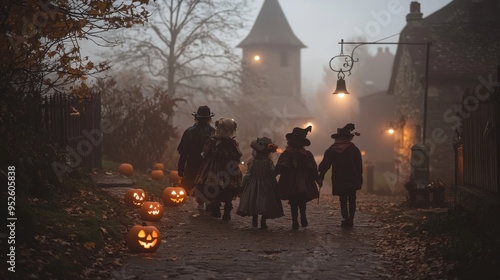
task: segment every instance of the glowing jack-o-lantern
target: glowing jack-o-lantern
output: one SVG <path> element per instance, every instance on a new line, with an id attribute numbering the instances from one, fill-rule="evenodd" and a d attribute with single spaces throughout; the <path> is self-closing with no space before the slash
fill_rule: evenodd
<path id="1" fill-rule="evenodd" d="M 129 206 L 136 207 L 141 207 L 141 206 L 145 201 L 146 196 L 144 190 L 140 189 L 130 189 L 125 193 L 124 200 L 125 204 Z"/>
<path id="2" fill-rule="evenodd" d="M 133 175 L 133 166 L 130 164 L 126 163 L 122 163 L 119 167 L 118 169 L 119 173 L 125 176 L 129 176 L 128 177 Z"/>
<path id="3" fill-rule="evenodd" d="M 164 177 L 164 172 L 161 170 L 153 170 L 151 173 L 151 178 L 155 180 L 162 180 Z"/>
<path id="4" fill-rule="evenodd" d="M 186 199 L 186 191 L 181 187 L 168 187 L 166 188 L 165 188 L 162 194 L 162 199 L 164 204 L 167 205 L 172 206 L 176 206 L 180 205 L 184 203 Z"/>
<path id="5" fill-rule="evenodd" d="M 159 202 L 151 201 L 147 201 L 142 204 L 140 211 L 140 215 L 143 220 L 150 221 L 159 221 L 163 216 L 164 212 L 163 207 Z"/>
<path id="6" fill-rule="evenodd" d="M 135 225 L 129 230 L 126 241 L 128 248 L 133 252 L 152 252 L 156 251 L 159 247 L 161 243 L 160 236 L 160 232 L 157 227 L 151 226 L 147 226 L 145 222 L 141 225 Z"/>

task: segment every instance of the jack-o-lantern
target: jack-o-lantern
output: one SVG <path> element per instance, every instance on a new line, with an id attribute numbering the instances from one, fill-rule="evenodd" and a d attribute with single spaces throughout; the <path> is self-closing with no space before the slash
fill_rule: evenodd
<path id="1" fill-rule="evenodd" d="M 153 166 L 153 170 L 162 170 L 163 172 L 164 168 L 164 164 L 162 163 L 155 163 Z"/>
<path id="2" fill-rule="evenodd" d="M 123 175 L 128 177 L 133 175 L 133 166 L 130 164 L 126 163 L 122 163 L 119 167 L 118 169 L 119 173 Z"/>
<path id="3" fill-rule="evenodd" d="M 130 189 L 125 193 L 124 200 L 125 204 L 129 206 L 136 207 L 141 207 L 141 206 L 145 201 L 146 196 L 144 190 L 140 189 Z"/>
<path id="4" fill-rule="evenodd" d="M 151 173 L 151 178 L 155 180 L 160 180 L 164 178 L 164 172 L 161 170 L 153 170 Z"/>
<path id="5" fill-rule="evenodd" d="M 164 212 L 163 207 L 159 202 L 151 201 L 147 201 L 142 204 L 140 211 L 140 215 L 143 220 L 150 221 L 159 221 L 163 216 Z"/>
<path id="6" fill-rule="evenodd" d="M 178 174 L 178 171 L 173 170 L 169 172 L 169 182 L 173 184 L 179 183 L 181 182 L 181 178 Z"/>
<path id="7" fill-rule="evenodd" d="M 156 251 L 159 247 L 161 243 L 160 235 L 160 231 L 156 227 L 152 226 L 147 226 L 145 222 L 141 225 L 135 225 L 129 230 L 126 241 L 128 248 L 133 252 L 152 252 Z"/>
<path id="8" fill-rule="evenodd" d="M 180 187 L 168 187 L 166 188 L 165 188 L 162 194 L 162 200 L 165 205 L 173 206 L 177 206 L 182 204 L 185 203 L 186 199 L 186 192 L 184 188 Z"/>

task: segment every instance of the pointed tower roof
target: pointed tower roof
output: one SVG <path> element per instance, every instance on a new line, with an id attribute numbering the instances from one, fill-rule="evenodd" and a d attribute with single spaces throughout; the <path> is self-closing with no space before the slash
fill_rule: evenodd
<path id="1" fill-rule="evenodd" d="M 265 0 L 258 16 L 250 33 L 237 47 L 241 48 L 253 45 L 284 45 L 302 48 L 306 47 L 295 35 L 292 30 L 279 4 L 278 0 Z"/>

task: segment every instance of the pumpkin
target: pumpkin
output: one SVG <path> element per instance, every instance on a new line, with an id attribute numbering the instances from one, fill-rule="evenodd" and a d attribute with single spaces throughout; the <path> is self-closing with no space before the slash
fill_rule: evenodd
<path id="1" fill-rule="evenodd" d="M 178 174 L 178 171 L 175 171 L 173 170 L 169 172 L 169 179 L 170 183 L 179 183 L 181 182 L 181 178 Z"/>
<path id="2" fill-rule="evenodd" d="M 140 209 L 140 215 L 143 220 L 150 221 L 158 221 L 162 218 L 164 213 L 163 208 L 163 206 L 158 202 L 152 201 L 148 201 L 143 203 Z"/>
<path id="3" fill-rule="evenodd" d="M 142 225 L 135 225 L 129 230 L 126 241 L 128 248 L 133 252 L 152 252 L 156 251 L 159 247 L 161 243 L 160 236 L 160 232 L 157 228 L 153 226 L 149 226 L 143 222 Z"/>
<path id="4" fill-rule="evenodd" d="M 144 190 L 140 189 L 131 189 L 126 192 L 124 197 L 124 201 L 126 205 L 135 207 L 139 207 L 144 203 L 146 195 L 145 194 Z"/>
<path id="5" fill-rule="evenodd" d="M 162 163 L 155 163 L 153 166 L 153 170 L 162 170 L 163 172 L 164 168 L 164 164 Z"/>
<path id="6" fill-rule="evenodd" d="M 177 206 L 182 204 L 185 202 L 186 198 L 186 193 L 185 189 L 181 187 L 176 186 L 174 187 L 169 187 L 165 188 L 162 194 L 162 200 L 165 206 L 166 205 L 173 206 Z"/>
<path id="7" fill-rule="evenodd" d="M 123 175 L 128 177 L 133 175 L 133 166 L 130 164 L 126 163 L 122 163 L 119 167 L 118 169 L 119 173 Z"/>
<path id="8" fill-rule="evenodd" d="M 155 180 L 160 180 L 164 178 L 164 172 L 161 170 L 153 170 L 151 173 L 151 178 Z"/>

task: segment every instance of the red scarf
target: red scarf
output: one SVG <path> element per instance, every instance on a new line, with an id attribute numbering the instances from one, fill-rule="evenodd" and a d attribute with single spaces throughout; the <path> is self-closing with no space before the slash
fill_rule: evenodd
<path id="1" fill-rule="evenodd" d="M 350 146 L 354 145 L 350 140 L 344 139 L 336 139 L 334 144 L 330 147 L 336 151 L 336 152 L 341 153 Z"/>

